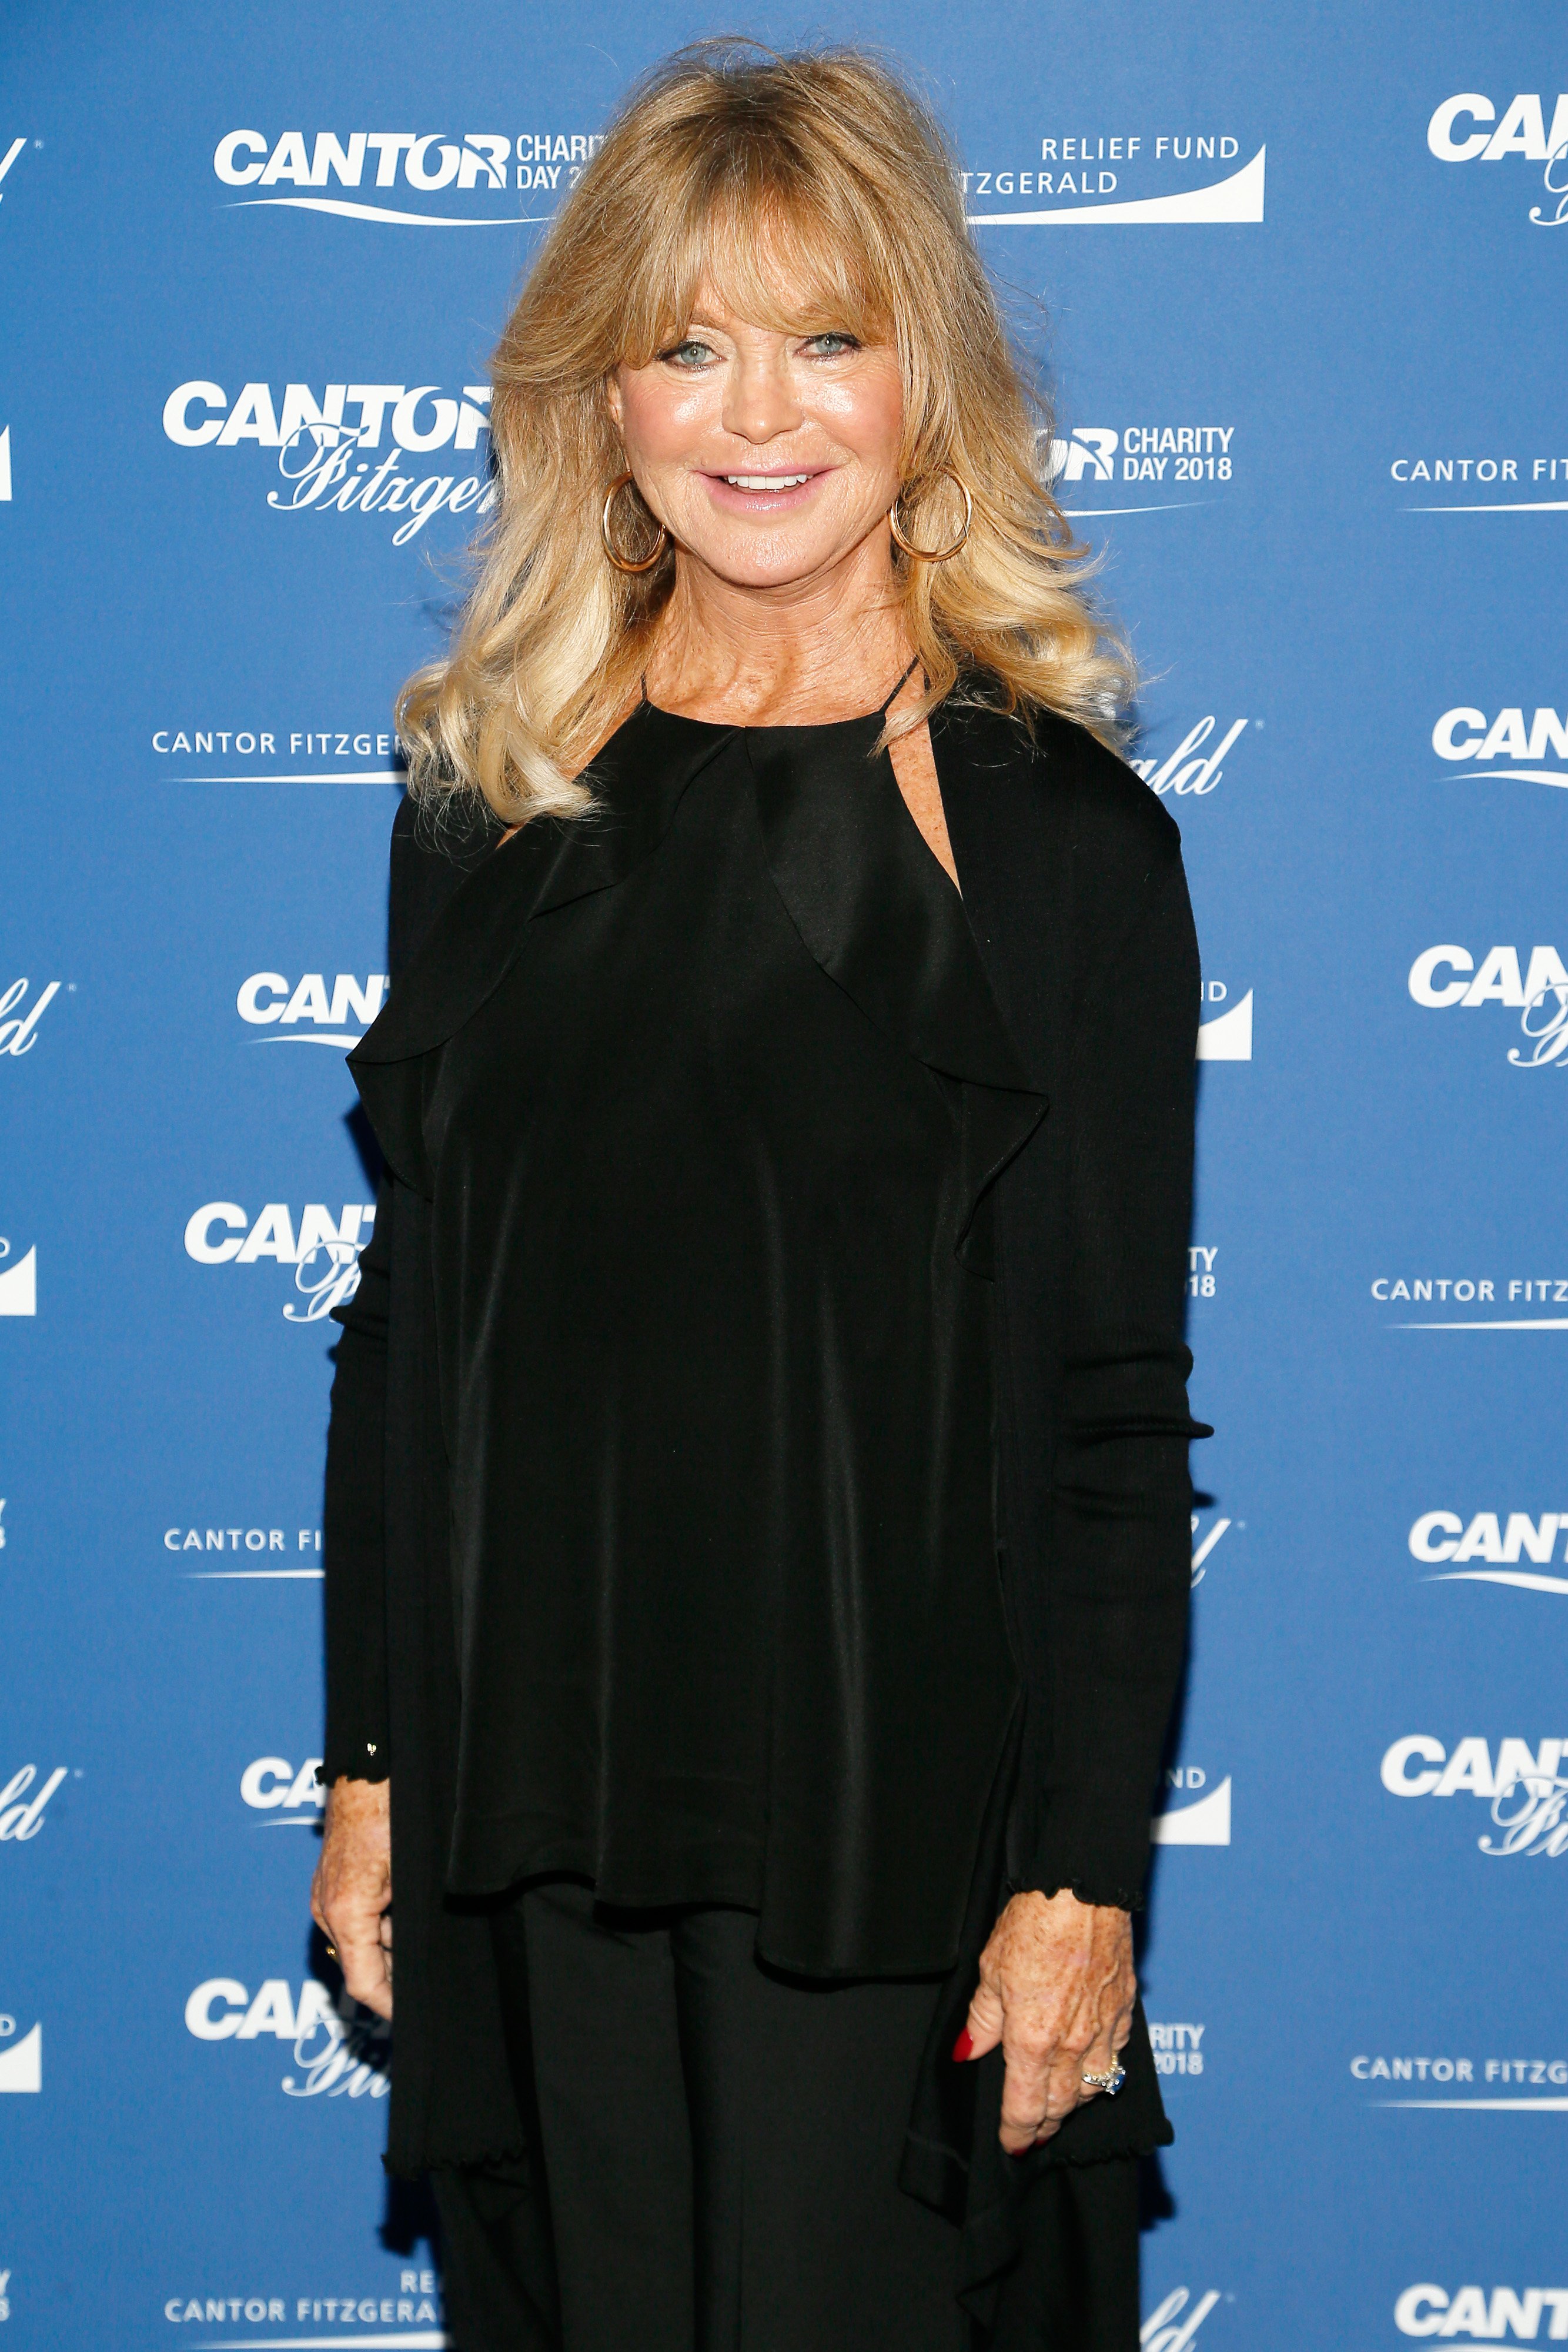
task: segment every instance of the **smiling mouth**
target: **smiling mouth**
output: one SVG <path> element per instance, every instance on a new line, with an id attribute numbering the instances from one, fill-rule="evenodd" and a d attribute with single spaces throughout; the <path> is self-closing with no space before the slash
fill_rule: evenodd
<path id="1" fill-rule="evenodd" d="M 802 486 L 813 478 L 809 472 L 772 475 L 752 474 L 726 474 L 721 478 L 731 487 L 747 491 L 779 491 Z"/>

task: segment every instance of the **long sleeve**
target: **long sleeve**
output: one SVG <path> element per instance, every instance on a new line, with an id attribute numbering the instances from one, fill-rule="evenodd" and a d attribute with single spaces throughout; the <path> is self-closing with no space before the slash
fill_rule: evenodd
<path id="1" fill-rule="evenodd" d="M 1125 927 L 1101 955 L 1066 1025 L 1062 1107 L 1068 1123 L 1066 1244 L 1056 1450 L 1049 1488 L 1045 1604 L 1050 1739 L 1040 1760 L 1043 1782 L 1028 1884 L 1128 1908 L 1139 1900 L 1148 1862 L 1148 1819 L 1166 1733 L 1182 1668 L 1190 1592 L 1189 1438 L 1210 1433 L 1188 1415 L 1183 1310 L 1191 1196 L 1199 970 L 1191 912 L 1175 834 L 1156 845 Z"/>
<path id="2" fill-rule="evenodd" d="M 392 1326 L 391 1270 L 398 1185 L 385 1171 L 378 1186 L 374 1234 L 361 1257 L 359 1288 L 332 1318 L 342 1327 L 330 1399 L 323 1534 L 327 1701 L 323 1776 L 382 1780 L 390 1775 L 392 1727 L 387 1668 L 386 1524 L 388 1358 Z M 405 798 L 394 820 L 391 848 L 388 968 L 394 988 L 444 902 L 495 845 L 501 829 L 480 805 L 456 803 L 441 826 L 421 824 L 416 804 Z"/>
<path id="3" fill-rule="evenodd" d="M 382 1779 L 390 1772 L 385 1602 L 385 1475 L 387 1359 L 393 1182 L 384 1171 L 378 1187 L 374 1236 L 361 1255 L 359 1289 L 333 1316 L 342 1328 L 332 1388 L 328 1437 L 324 1527 L 327 1716 L 323 1778 Z"/>

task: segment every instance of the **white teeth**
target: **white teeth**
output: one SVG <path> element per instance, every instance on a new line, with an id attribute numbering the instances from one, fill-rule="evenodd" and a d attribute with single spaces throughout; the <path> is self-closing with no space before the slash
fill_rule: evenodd
<path id="1" fill-rule="evenodd" d="M 783 476 L 737 475 L 725 477 L 729 485 L 747 490 L 775 490 L 801 485 L 810 478 L 806 473 Z"/>

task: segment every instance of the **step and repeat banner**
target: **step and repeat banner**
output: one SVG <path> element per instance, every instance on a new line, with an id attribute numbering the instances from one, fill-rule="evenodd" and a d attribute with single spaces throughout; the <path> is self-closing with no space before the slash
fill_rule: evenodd
<path id="1" fill-rule="evenodd" d="M 1147 677 L 1132 756 L 1181 824 L 1205 955 L 1199 1186 L 1188 1280 L 1198 1448 L 1194 1642 L 1186 1710 L 1172 1739 L 1141 1967 L 1176 2141 L 1150 2183 L 1144 2293 L 1147 2352 L 1393 2352 L 1568 2339 L 1568 2038 L 1559 1923 L 1568 1888 L 1568 47 L 1546 0 L 987 0 L 843 6 L 825 29 L 902 58 L 953 128 L 977 235 L 1057 404 L 1050 467 Z M 390 717 L 406 671 L 441 642 L 490 501 L 486 361 L 535 240 L 630 78 L 740 14 L 685 0 L 14 0 L 0 72 L 0 543 L 7 703 L 0 929 L 0 2347 L 434 2347 L 447 2340 L 428 2210 L 379 2168 L 390 2050 L 312 1938 L 307 1883 L 319 1848 L 322 1446 L 333 1305 L 350 1292 L 375 1199 L 344 1057 L 382 1002 L 385 856 L 401 772 Z M 741 26 L 785 46 L 824 31 L 805 8 Z"/>

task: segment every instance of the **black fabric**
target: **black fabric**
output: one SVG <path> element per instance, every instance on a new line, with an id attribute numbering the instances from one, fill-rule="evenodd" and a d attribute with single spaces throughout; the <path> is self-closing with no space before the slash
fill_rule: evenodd
<path id="1" fill-rule="evenodd" d="M 1023 2199 L 1021 2250 L 989 2326 L 972 2318 L 959 2339 L 965 2352 L 1134 2352 L 1141 2340 L 1138 2251 L 1139 2165 L 1131 2158 L 1040 2173 Z M 434 2182 L 442 2223 L 444 2308 L 454 2352 L 562 2352 L 548 2209 L 525 2161 L 516 2160 L 442 2172 Z M 816 2352 L 815 2344 L 797 2344 L 789 2352 Z"/>
<path id="2" fill-rule="evenodd" d="M 1146 1869 L 1148 1811 L 1180 1658 L 1189 1569 L 1185 1350 L 1182 1337 L 1198 973 L 1174 824 L 1139 780 L 1078 728 L 1042 716 L 1033 733 L 997 713 L 940 712 L 933 744 L 968 919 L 1009 1032 L 1049 1110 L 986 1192 L 997 1274 L 1000 1517 L 1009 1599 L 1024 1685 L 1012 1778 L 998 1776 L 960 1947 L 943 2000 L 959 2021 L 975 1983 L 975 1962 L 1009 1885 L 1072 1885 L 1102 1903 L 1136 1898 Z M 396 1178 L 385 1189 L 361 1296 L 339 1314 L 361 1344 L 341 1352 L 332 1412 L 373 1427 L 372 1357 L 383 1346 L 389 1372 L 381 1458 L 334 1443 L 328 1544 L 329 1776 L 394 1777 L 393 1853 L 400 1982 L 388 2163 L 403 2173 L 518 2154 L 525 2136 L 506 2069 L 488 1921 L 443 1898 L 456 1759 L 455 1648 L 447 1548 L 447 1464 L 430 1381 L 434 1360 L 424 1203 Z M 1071 2182 L 1071 2190 L 1005 2192 L 994 2179 L 996 2067 L 952 2068 L 935 2028 L 920 2076 L 909 2188 L 963 2210 L 967 2291 L 999 2326 L 1069 2192 L 1111 2215 L 1116 2161 L 1168 2138 L 1151 2061 L 1114 2105 L 1092 2101 L 1023 2171 Z M 476 861 L 474 936 L 449 936 L 453 991 L 472 1009 L 475 978 L 517 925 L 502 867 L 533 835 L 539 886 L 567 892 L 603 845 L 543 824 L 486 862 L 499 830 L 482 814 L 433 840 L 406 805 L 394 827 L 391 1011 L 411 957 Z M 384 1340 L 376 1337 L 376 1266 L 385 1268 Z M 373 1532 L 384 1497 L 384 1548 Z"/>
<path id="3" fill-rule="evenodd" d="M 1125 1908 L 1140 1902 L 1147 1867 L 1149 1804 L 1183 1659 L 1190 1591 L 1189 1440 L 1212 1433 L 1187 1413 L 1184 1305 L 1191 1204 L 1199 965 L 1176 826 L 1140 779 L 1076 728 L 1042 717 L 1031 757 L 1016 721 L 985 711 L 939 712 L 932 739 L 966 909 L 1011 1034 L 1051 1101 L 1051 1113 L 994 1188 L 1001 1406 L 998 1507 L 1017 1651 L 1028 1696 L 1024 1751 L 1009 1843 L 1010 1883 Z"/>
<path id="4" fill-rule="evenodd" d="M 899 2178 L 907 2194 L 963 2225 L 960 2297 L 985 2331 L 1015 2329 L 1020 2310 L 1035 2311 L 1052 2273 L 1040 2232 L 1086 2231 L 1094 2242 L 1093 2303 L 1069 2294 L 1069 2282 L 1060 2282 L 1067 2345 L 1100 2342 L 1092 2328 L 1104 2324 L 1107 2344 L 1122 2344 L 1120 2312 L 1135 2308 L 1136 2222 L 1123 2235 L 1113 2218 L 1121 2209 L 1101 2179 L 1171 2141 L 1142 2002 L 1135 2004 L 1129 2039 L 1121 2054 L 1126 2078 L 1115 2099 L 1097 2096 L 1077 2109 L 1051 2138 L 1017 2158 L 1004 2152 L 998 2137 L 1006 2062 L 1000 2047 L 962 2064 L 950 2057 L 976 1984 L 978 1959 L 1009 1893 L 1005 1859 L 1009 1827 L 1019 1796 L 1018 1769 L 1027 1719 L 1020 1711 L 983 1827 L 958 1962 L 942 1987 L 918 2071 Z"/>
<path id="5" fill-rule="evenodd" d="M 374 1232 L 360 1256 L 359 1281 L 351 1297 L 334 1312 L 343 1332 L 337 1344 L 328 1435 L 323 1529 L 324 1559 L 330 1564 L 325 1581 L 325 1639 L 328 1715 L 323 1774 L 329 1781 L 341 1775 L 382 1780 L 390 1769 L 386 1591 L 386 1459 L 388 1341 L 393 1180 L 384 1169 L 378 1183 Z"/>
<path id="6" fill-rule="evenodd" d="M 754 1958 L 755 1917 L 737 1909 L 653 1915 L 604 1912 L 585 1887 L 559 1883 L 526 1890 L 496 1913 L 494 1929 L 515 2086 L 530 2123 L 527 2158 L 436 2176 L 446 2242 L 446 2306 L 457 2352 L 1132 2352 L 1138 2341 L 1136 2161 L 1013 2167 L 1021 2217 L 1018 2256 L 1001 2294 L 960 2295 L 960 2229 L 897 2189 L 907 2089 L 939 1992 L 930 1979 L 828 1984 L 769 1971 Z"/>
<path id="7" fill-rule="evenodd" d="M 388 1493 L 406 1501 L 413 1463 L 403 1431 L 388 1419 L 387 1394 L 395 1180 L 384 1167 L 378 1184 L 374 1230 L 360 1257 L 358 1289 L 333 1315 L 341 1327 L 330 1400 L 324 1516 L 326 1692 L 327 1714 L 323 1778 L 385 1779 L 390 1771 L 387 1531 Z M 466 803 L 440 833 L 416 834 L 412 803 L 401 803 L 392 840 L 387 963 L 393 982 L 402 974 L 449 896 L 493 854 L 503 829 L 481 804 Z"/>
<path id="8" fill-rule="evenodd" d="M 559 2352 L 559 2286 L 548 2203 L 536 2189 L 532 2168 L 519 2157 L 435 2174 L 433 2183 L 441 2225 L 443 2308 L 447 2342 L 457 2352 Z"/>
<path id="9" fill-rule="evenodd" d="M 462 888 L 352 1063 L 398 1172 L 428 1181 L 444 1426 L 450 1465 L 463 1716 L 449 1888 L 476 1895 L 550 1870 L 582 1874 L 610 1904 L 751 1904 L 767 1958 L 802 1971 L 867 1975 L 946 1969 L 954 1959 L 981 1817 L 1015 1698 L 993 1528 L 989 1289 L 958 1254 L 974 1217 L 974 1133 L 1011 1149 L 1041 1116 L 996 1009 L 958 897 L 917 835 L 869 721 L 752 735 L 642 710 L 594 765 L 598 813 L 566 895 L 509 846 L 494 861 L 516 893 L 516 927 L 496 926 L 503 975 L 475 966 L 473 1011 L 454 996 L 447 939 L 465 930 L 470 895 L 501 905 L 488 872 Z"/>
<path id="10" fill-rule="evenodd" d="M 754 1914 L 706 1907 L 658 1915 L 606 1912 L 582 1886 L 560 1882 L 528 1890 L 496 1915 L 497 1960 L 514 2044 L 516 2089 L 537 2116 L 538 2186 L 549 2209 L 566 2352 L 962 2352 L 968 2332 L 956 2295 L 959 2231 L 898 2189 L 897 2174 L 907 2095 L 938 1988 L 931 1979 L 826 1984 L 779 1975 L 757 1963 Z"/>

